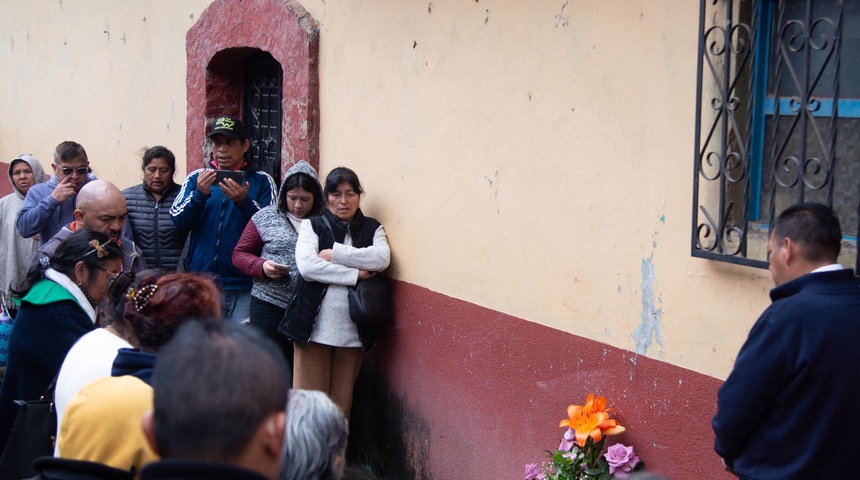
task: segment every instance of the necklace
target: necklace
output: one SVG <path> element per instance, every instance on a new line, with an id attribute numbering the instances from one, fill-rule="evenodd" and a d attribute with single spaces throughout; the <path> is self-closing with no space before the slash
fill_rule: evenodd
<path id="1" fill-rule="evenodd" d="M 84 288 L 80 288 L 80 289 L 84 296 L 88 301 L 94 309 L 97 305 L 94 300 Z"/>

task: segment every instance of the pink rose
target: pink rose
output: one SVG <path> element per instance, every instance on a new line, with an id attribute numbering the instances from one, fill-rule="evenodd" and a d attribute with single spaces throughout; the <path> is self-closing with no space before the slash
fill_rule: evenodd
<path id="1" fill-rule="evenodd" d="M 532 463 L 534 464 L 529 464 L 525 465 L 524 480 L 535 480 L 541 472 L 540 466 L 536 463 Z"/>
<path id="2" fill-rule="evenodd" d="M 571 451 L 575 442 L 575 436 L 574 431 L 570 428 L 568 428 L 564 435 L 559 447 L 558 450 L 563 451 Z"/>
<path id="3" fill-rule="evenodd" d="M 633 452 L 633 447 L 629 447 L 622 444 L 614 444 L 608 448 L 604 456 L 609 465 L 609 473 L 617 478 L 622 479 L 628 478 L 633 468 L 639 463 L 640 459 Z"/>

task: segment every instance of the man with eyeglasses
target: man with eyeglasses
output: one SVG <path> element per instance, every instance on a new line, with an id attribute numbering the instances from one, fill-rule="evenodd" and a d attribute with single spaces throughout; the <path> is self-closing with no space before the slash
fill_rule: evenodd
<path id="1" fill-rule="evenodd" d="M 54 175 L 45 183 L 35 185 L 29 189 L 17 217 L 17 229 L 23 237 L 28 238 L 38 235 L 41 247 L 66 225 L 73 221 L 77 194 L 86 183 L 96 178 L 90 174 L 89 162 L 85 149 L 79 144 L 72 141 L 64 141 L 57 146 L 54 153 Z"/>
<path id="2" fill-rule="evenodd" d="M 74 220 L 64 227 L 45 243 L 33 257 L 30 266 L 34 266 L 43 258 L 50 258 L 54 253 L 61 242 L 70 236 L 74 231 L 84 228 L 100 232 L 109 236 L 111 241 L 117 243 L 123 250 L 122 264 L 122 271 L 132 271 L 136 273 L 147 268 L 141 251 L 132 240 L 121 235 L 127 218 L 127 204 L 122 192 L 112 183 L 102 180 L 94 180 L 89 182 L 82 188 L 77 196 L 77 208 L 73 211 Z"/>

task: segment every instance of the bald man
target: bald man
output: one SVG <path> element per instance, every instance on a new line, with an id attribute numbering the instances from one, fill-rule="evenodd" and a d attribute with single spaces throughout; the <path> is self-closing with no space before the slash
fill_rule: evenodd
<path id="1" fill-rule="evenodd" d="M 74 212 L 74 221 L 64 227 L 41 247 L 31 262 L 31 267 L 37 263 L 43 258 L 49 258 L 56 250 L 58 245 L 76 230 L 85 228 L 104 233 L 120 245 L 123 251 L 122 270 L 137 272 L 144 270 L 146 266 L 140 249 L 134 245 L 133 241 L 121 235 L 127 216 L 127 204 L 122 192 L 112 183 L 102 180 L 92 180 L 85 184 L 77 194 L 76 205 Z"/>

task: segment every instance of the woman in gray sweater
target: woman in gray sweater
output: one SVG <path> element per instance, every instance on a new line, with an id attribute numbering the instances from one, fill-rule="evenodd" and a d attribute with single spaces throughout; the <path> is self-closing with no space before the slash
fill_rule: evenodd
<path id="1" fill-rule="evenodd" d="M 278 333 L 278 326 L 292 297 L 299 273 L 296 267 L 295 248 L 298 237 L 299 226 L 303 219 L 320 214 L 324 206 L 322 189 L 315 170 L 306 161 L 302 160 L 293 165 L 288 171 L 280 187 L 277 204 L 269 205 L 255 214 L 247 224 L 232 254 L 234 267 L 254 278 L 251 292 L 250 323 L 261 329 L 280 345 L 289 364 L 292 364 L 293 349 L 291 342 Z"/>

